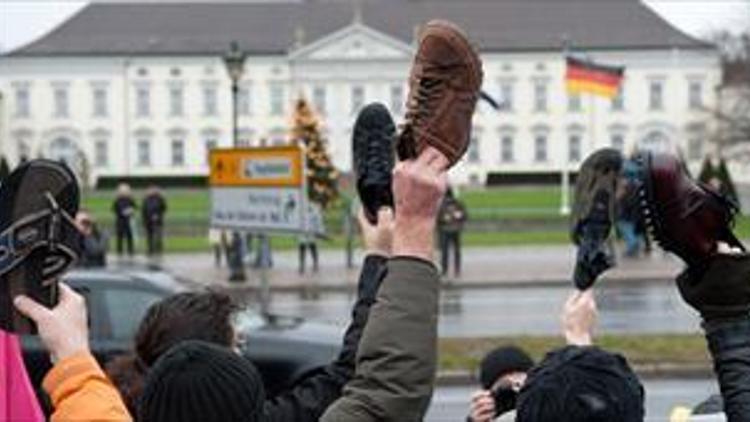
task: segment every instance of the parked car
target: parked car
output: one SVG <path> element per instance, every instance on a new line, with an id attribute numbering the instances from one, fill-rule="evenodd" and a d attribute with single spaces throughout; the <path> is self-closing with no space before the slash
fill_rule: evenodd
<path id="1" fill-rule="evenodd" d="M 89 312 L 90 344 L 93 354 L 102 365 L 114 357 L 129 350 L 137 328 L 150 305 L 168 296 L 187 289 L 185 284 L 169 274 L 161 272 L 103 269 L 99 270 L 75 270 L 64 277 L 64 281 L 86 298 Z M 240 312 L 234 324 L 244 342 L 240 346 L 243 355 L 255 364 L 264 378 L 268 395 L 275 395 L 315 369 L 330 362 L 336 355 L 340 347 L 342 333 L 340 328 L 330 325 L 306 321 L 302 318 L 273 315 L 265 316 L 249 308 Z M 21 340 L 24 351 L 24 359 L 32 382 L 42 400 L 46 401 L 41 385 L 44 376 L 51 367 L 48 354 L 36 336 L 22 336 Z"/>

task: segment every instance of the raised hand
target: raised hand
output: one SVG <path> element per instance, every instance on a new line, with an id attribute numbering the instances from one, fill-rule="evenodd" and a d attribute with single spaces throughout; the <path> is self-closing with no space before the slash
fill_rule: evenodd
<path id="1" fill-rule="evenodd" d="M 583 291 L 577 291 L 571 294 L 565 303 L 562 315 L 562 325 L 565 338 L 568 345 L 585 346 L 592 345 L 593 330 L 597 319 L 597 308 L 592 289 L 588 289 Z"/>
<path id="2" fill-rule="evenodd" d="M 60 297 L 58 305 L 52 310 L 23 295 L 14 298 L 14 306 L 25 316 L 31 319 L 36 323 L 41 340 L 49 352 L 54 363 L 80 352 L 89 351 L 87 316 L 86 304 L 84 298 L 64 283 L 59 283 Z"/>
<path id="3" fill-rule="evenodd" d="M 382 207 L 378 212 L 376 224 L 372 225 L 366 216 L 364 208 L 360 209 L 358 216 L 359 223 L 363 240 L 366 255 L 378 255 L 386 257 L 390 257 L 392 252 L 394 223 L 394 218 L 392 209 L 387 207 Z"/>
<path id="4" fill-rule="evenodd" d="M 492 422 L 495 416 L 495 402 L 491 392 L 487 390 L 479 390 L 472 395 L 470 409 L 470 418 L 472 422 Z"/>
<path id="5" fill-rule="evenodd" d="M 440 151 L 428 146 L 415 160 L 411 160 L 399 162 L 394 171 L 393 191 L 396 208 L 393 256 L 412 256 L 431 261 L 433 257 L 433 240 L 436 222 L 440 204 L 447 188 L 447 175 L 446 170 L 449 164 L 448 160 Z"/>

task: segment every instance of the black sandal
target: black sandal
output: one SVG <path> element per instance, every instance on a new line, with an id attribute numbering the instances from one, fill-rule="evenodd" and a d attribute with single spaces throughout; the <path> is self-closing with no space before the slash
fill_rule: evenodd
<path id="1" fill-rule="evenodd" d="M 33 334 L 36 329 L 32 322 L 16 311 L 12 299 L 21 293 L 48 307 L 53 307 L 57 302 L 57 278 L 75 263 L 80 253 L 81 235 L 75 224 L 74 218 L 79 209 L 80 195 L 77 179 L 65 164 L 48 160 L 38 159 L 21 164 L 0 184 L 0 329 L 21 334 Z"/>

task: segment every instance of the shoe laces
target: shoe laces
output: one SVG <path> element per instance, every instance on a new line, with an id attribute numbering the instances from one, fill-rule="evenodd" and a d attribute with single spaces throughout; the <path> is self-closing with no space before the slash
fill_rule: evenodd
<path id="1" fill-rule="evenodd" d="M 435 100 L 439 98 L 442 91 L 442 86 L 446 80 L 446 72 L 442 70 L 436 70 L 432 72 L 427 72 L 418 78 L 416 85 L 416 93 L 407 106 L 407 112 L 405 118 L 405 127 L 419 126 L 421 122 L 429 118 L 436 108 L 432 104 Z"/>
<path id="2" fill-rule="evenodd" d="M 392 151 L 390 145 L 392 143 L 385 141 L 392 136 L 386 128 L 378 127 L 377 129 L 373 129 L 368 135 L 365 157 L 366 162 L 364 178 L 370 181 L 378 182 L 384 180 L 390 172 L 390 158 Z"/>

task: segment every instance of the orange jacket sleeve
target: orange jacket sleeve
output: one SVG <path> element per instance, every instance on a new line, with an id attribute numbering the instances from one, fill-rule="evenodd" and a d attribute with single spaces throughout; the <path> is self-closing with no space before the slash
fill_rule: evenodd
<path id="1" fill-rule="evenodd" d="M 90 353 L 82 352 L 62 360 L 55 365 L 46 376 L 43 382 L 43 388 L 50 395 L 54 408 L 54 412 L 51 418 L 51 422 L 88 421 L 105 421 L 110 422 L 133 421 L 117 390 L 103 372 L 97 362 Z"/>

